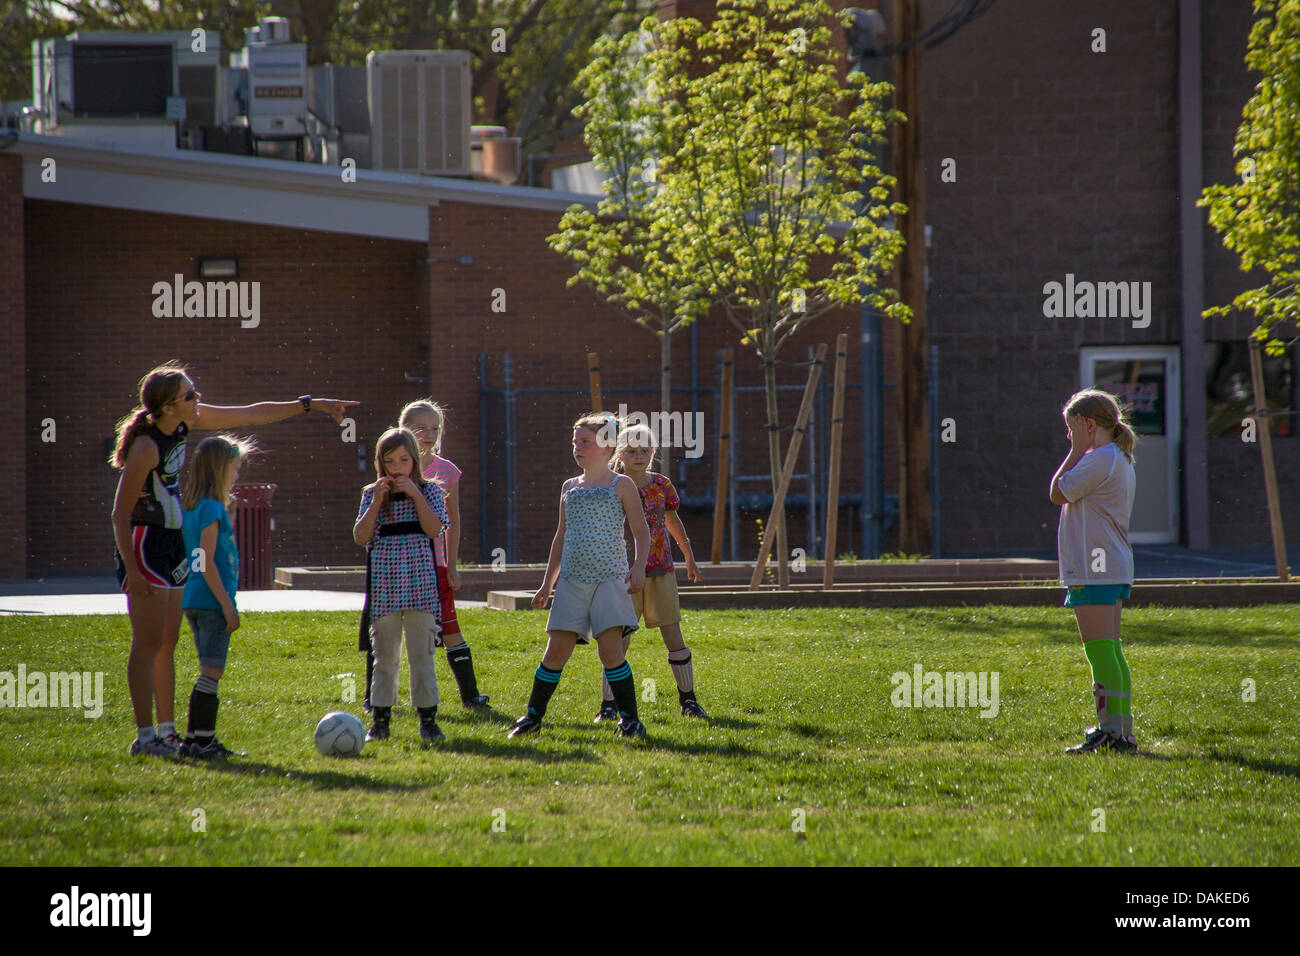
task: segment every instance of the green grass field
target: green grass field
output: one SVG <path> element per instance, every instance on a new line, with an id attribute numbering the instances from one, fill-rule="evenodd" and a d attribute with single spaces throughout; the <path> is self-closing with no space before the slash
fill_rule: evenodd
<path id="1" fill-rule="evenodd" d="M 630 657 L 638 685 L 654 680 L 658 699 L 640 704 L 651 738 L 632 743 L 591 722 L 600 692 L 595 648 L 580 648 L 566 669 L 540 737 L 510 742 L 503 732 L 523 708 L 544 643 L 544 613 L 460 612 L 493 711 L 481 717 L 444 704 L 439 719 L 449 741 L 436 751 L 419 748 L 416 717 L 405 698 L 394 711 L 393 737 L 351 760 L 321 758 L 312 747 L 313 726 L 330 709 L 361 711 L 360 700 L 343 703 L 341 674 L 364 675 L 353 614 L 245 614 L 221 688 L 220 737 L 251 756 L 211 765 L 128 757 L 133 725 L 124 676 L 130 624 L 123 617 L 0 617 L 0 671 L 104 671 L 106 708 L 98 720 L 67 709 L 0 709 L 0 865 L 489 864 L 869 864 L 1272 865 L 1300 863 L 1300 644 L 1296 637 L 1300 605 L 1245 609 L 1128 611 L 1124 620 L 1141 754 L 1069 757 L 1061 750 L 1080 739 L 1091 708 L 1089 673 L 1068 610 L 1016 608 L 687 612 L 686 635 L 695 653 L 699 698 L 715 719 L 709 724 L 682 719 L 658 632 L 638 633 Z M 998 672 L 1000 712 L 987 720 L 974 708 L 893 707 L 891 673 L 924 670 Z M 197 669 L 188 624 L 176 659 L 180 723 Z M 444 697 L 456 701 L 454 683 L 440 651 L 437 667 Z M 1255 701 L 1242 701 L 1246 679 L 1254 681 Z"/>

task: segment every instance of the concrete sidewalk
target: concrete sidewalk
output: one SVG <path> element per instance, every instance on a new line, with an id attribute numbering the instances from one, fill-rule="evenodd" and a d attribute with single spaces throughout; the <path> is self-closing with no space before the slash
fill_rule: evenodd
<path id="1" fill-rule="evenodd" d="M 127 614 L 126 597 L 118 590 L 115 577 L 101 578 L 60 578 L 0 583 L 0 615 L 66 615 Z M 348 611 L 360 614 L 364 597 L 362 593 L 318 590 L 260 590 L 240 592 L 236 598 L 240 612 L 309 611 Z M 486 607 L 486 602 L 458 601 L 457 608 Z"/>
<path id="2" fill-rule="evenodd" d="M 113 576 L 63 577 L 0 582 L 0 615 L 89 614 L 126 614 L 126 602 Z M 1137 578 L 1187 578 L 1244 577 L 1275 578 L 1276 572 L 1271 545 L 1266 544 L 1247 547 L 1215 548 L 1195 552 L 1176 545 L 1134 545 L 1135 569 Z M 360 592 L 283 589 L 240 592 L 237 602 L 241 611 L 361 611 L 363 596 Z M 1000 555 L 945 553 L 950 558 L 1024 557 L 1056 560 L 1054 550 Z M 1288 547 L 1288 562 L 1300 572 L 1300 544 Z M 487 607 L 484 601 L 457 601 L 457 607 Z"/>

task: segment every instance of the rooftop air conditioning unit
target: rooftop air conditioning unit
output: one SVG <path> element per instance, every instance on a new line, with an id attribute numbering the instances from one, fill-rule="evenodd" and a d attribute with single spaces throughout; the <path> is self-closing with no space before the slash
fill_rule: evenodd
<path id="1" fill-rule="evenodd" d="M 245 30 L 247 45 L 245 50 L 232 55 L 230 62 L 231 68 L 247 70 L 244 82 L 245 112 L 251 133 L 255 140 L 296 140 L 306 133 L 308 73 L 306 43 L 289 43 L 288 21 L 284 18 L 270 17 L 259 20 L 259 26 Z"/>
<path id="2" fill-rule="evenodd" d="M 470 55 L 468 51 L 371 51 L 367 57 L 367 82 L 370 117 L 372 168 L 446 176 L 469 176 L 471 172 L 471 98 Z"/>
<path id="3" fill-rule="evenodd" d="M 42 129 L 49 132 L 60 126 L 130 122 L 164 124 L 176 120 L 186 127 L 223 121 L 220 39 L 214 32 L 205 36 L 205 49 L 194 51 L 195 39 L 189 31 L 142 32 L 120 31 L 80 31 L 63 38 L 32 41 L 34 107 L 43 115 Z M 97 136 L 112 136 L 101 126 Z"/>

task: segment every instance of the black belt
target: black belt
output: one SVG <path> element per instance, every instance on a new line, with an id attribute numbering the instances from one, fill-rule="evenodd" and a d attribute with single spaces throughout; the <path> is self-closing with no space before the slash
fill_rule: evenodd
<path id="1" fill-rule="evenodd" d="M 369 627 L 370 622 L 369 597 L 372 581 L 372 572 L 371 553 L 368 547 L 367 552 L 366 583 L 366 594 L 359 626 L 358 647 L 359 651 L 371 651 Z M 427 536 L 419 521 L 407 521 L 378 526 L 377 533 L 379 537 L 387 537 L 409 535 Z M 433 539 L 429 539 L 431 550 L 433 546 Z"/>
<path id="2" fill-rule="evenodd" d="M 379 537 L 386 537 L 417 534 L 427 535 L 419 521 L 407 521 L 378 526 L 377 533 Z"/>

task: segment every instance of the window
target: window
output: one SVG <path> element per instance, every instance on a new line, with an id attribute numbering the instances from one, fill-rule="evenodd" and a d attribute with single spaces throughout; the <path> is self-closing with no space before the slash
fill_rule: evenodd
<path id="1" fill-rule="evenodd" d="M 1254 406 L 1248 346 L 1245 341 L 1206 342 L 1207 431 L 1210 436 L 1227 435 L 1241 435 L 1242 419 L 1253 414 Z M 1271 357 L 1262 354 L 1265 404 L 1269 411 L 1296 410 L 1292 349 L 1282 356 Z M 1279 416 L 1266 419 L 1274 436 L 1291 436 L 1296 426 L 1294 417 Z"/>

